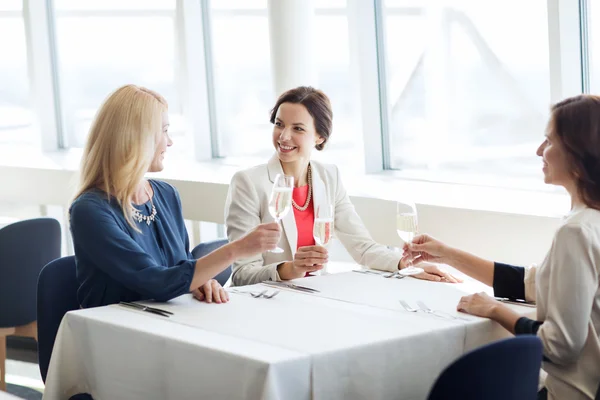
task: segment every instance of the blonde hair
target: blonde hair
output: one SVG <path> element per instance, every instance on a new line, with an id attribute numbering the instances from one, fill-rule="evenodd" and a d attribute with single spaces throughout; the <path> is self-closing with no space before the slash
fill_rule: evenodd
<path id="1" fill-rule="evenodd" d="M 154 91 L 134 85 L 127 85 L 118 89 L 108 97 L 98 111 L 90 131 L 81 161 L 79 188 L 75 197 L 79 196 L 90 189 L 97 188 L 105 192 L 109 198 L 114 197 L 118 202 L 128 223 L 137 231 L 140 230 L 135 226 L 132 216 L 132 197 L 150 166 L 154 157 L 158 137 L 162 132 L 162 115 L 168 108 L 166 100 Z"/>

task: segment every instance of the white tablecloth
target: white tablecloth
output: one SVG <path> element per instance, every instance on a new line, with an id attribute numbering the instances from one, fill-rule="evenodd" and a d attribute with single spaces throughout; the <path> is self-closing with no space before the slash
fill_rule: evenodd
<path id="1" fill-rule="evenodd" d="M 459 297 L 474 290 L 470 284 L 457 285 L 427 282 L 409 278 L 398 280 L 349 272 L 301 279 L 296 283 L 320 289 L 320 293 L 313 295 L 285 290 L 273 299 L 256 299 L 245 293 L 231 293 L 231 301 L 225 305 L 201 303 L 187 295 L 156 306 L 174 312 L 173 317 L 167 318 L 116 305 L 67 313 L 62 323 L 55 345 L 43 399 L 63 399 L 77 392 L 90 392 L 95 399 L 364 399 L 423 399 L 442 370 L 467 350 L 507 335 L 499 325 L 491 321 L 454 312 Z M 407 312 L 398 304 L 401 298 L 416 308 L 420 299 L 444 316 Z M 267 289 L 262 284 L 236 289 L 244 291 Z M 522 313 L 531 313 L 533 309 L 513 306 Z"/>

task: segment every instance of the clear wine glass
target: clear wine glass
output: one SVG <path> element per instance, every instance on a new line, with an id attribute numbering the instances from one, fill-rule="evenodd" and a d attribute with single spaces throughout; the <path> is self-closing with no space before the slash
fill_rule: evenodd
<path id="1" fill-rule="evenodd" d="M 407 244 L 412 242 L 418 231 L 418 223 L 416 207 L 414 203 L 410 202 L 397 202 L 396 219 L 396 226 L 398 235 L 403 242 Z M 398 274 L 405 275 L 415 275 L 423 272 L 423 268 L 414 267 L 411 260 L 409 260 L 406 267 L 400 270 Z"/>
<path id="2" fill-rule="evenodd" d="M 333 237 L 334 229 L 334 215 L 333 206 L 330 204 L 316 206 L 313 228 L 313 236 L 316 244 L 320 246 L 327 247 Z M 327 265 L 322 266 L 324 272 L 326 269 Z"/>
<path id="3" fill-rule="evenodd" d="M 269 213 L 274 218 L 277 223 L 290 211 L 292 203 L 292 199 L 294 183 L 294 177 L 280 174 L 277 174 L 275 178 L 270 197 L 269 204 Z M 283 253 L 283 249 L 276 247 L 270 252 L 277 253 Z"/>

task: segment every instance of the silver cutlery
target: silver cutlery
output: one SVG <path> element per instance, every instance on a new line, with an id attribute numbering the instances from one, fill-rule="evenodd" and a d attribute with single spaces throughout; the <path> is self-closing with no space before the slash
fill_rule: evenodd
<path id="1" fill-rule="evenodd" d="M 411 312 L 417 312 L 418 310 L 410 306 L 407 302 L 403 300 L 399 300 L 400 304 L 403 306 L 406 311 Z"/>
<path id="2" fill-rule="evenodd" d="M 264 285 L 287 288 L 305 292 L 310 293 L 316 293 L 320 292 L 319 290 L 308 287 L 297 285 L 290 282 L 279 282 L 269 281 L 265 281 L 261 283 Z"/>
<path id="3" fill-rule="evenodd" d="M 242 291 L 237 289 L 230 289 L 228 290 L 234 293 L 246 294 L 250 294 L 253 298 L 264 298 L 269 299 L 273 298 L 279 294 L 280 292 L 279 290 L 275 290 L 271 293 L 270 294 L 268 290 L 264 290 L 261 292 Z"/>
<path id="4" fill-rule="evenodd" d="M 382 274 L 381 272 L 369 270 L 367 269 L 359 269 L 357 270 L 352 270 L 352 272 L 355 272 L 363 274 L 369 274 L 381 276 Z"/>
<path id="5" fill-rule="evenodd" d="M 147 306 L 142 305 L 137 303 L 127 302 L 120 302 L 119 305 L 137 309 L 141 311 L 143 311 L 151 313 L 165 317 L 169 317 L 174 314 L 172 312 L 165 310 Z"/>
<path id="6" fill-rule="evenodd" d="M 274 297 L 280 293 L 280 291 L 278 290 L 274 290 L 273 293 L 269 294 L 268 293 L 262 296 L 265 298 L 270 299 Z"/>
<path id="7" fill-rule="evenodd" d="M 429 314 L 431 314 L 442 318 L 455 320 L 457 319 L 466 321 L 470 321 L 468 319 L 464 318 L 458 317 L 449 313 L 441 311 L 437 311 L 430 308 L 422 301 L 417 301 L 417 304 L 421 310 Z"/>
<path id="8" fill-rule="evenodd" d="M 417 304 L 421 310 L 427 313 L 434 314 L 435 314 L 435 311 L 427 306 L 423 301 L 417 301 Z"/>
<path id="9" fill-rule="evenodd" d="M 401 275 L 399 271 L 388 273 L 380 271 L 376 271 L 364 269 L 359 269 L 357 270 L 352 270 L 352 272 L 356 272 L 357 273 L 374 275 L 378 276 L 382 276 L 386 278 L 389 278 L 402 279 L 406 277 L 406 275 Z"/>
<path id="10" fill-rule="evenodd" d="M 258 293 L 252 292 L 248 292 L 252 297 L 257 298 L 258 298 L 264 295 L 267 291 L 268 290 L 263 290 L 263 291 Z"/>

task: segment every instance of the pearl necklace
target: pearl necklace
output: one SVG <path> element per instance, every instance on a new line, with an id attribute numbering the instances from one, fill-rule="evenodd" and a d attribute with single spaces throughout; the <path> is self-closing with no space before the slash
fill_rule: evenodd
<path id="1" fill-rule="evenodd" d="M 307 179 L 309 188 L 307 198 L 305 203 L 303 207 L 298 206 L 296 202 L 292 199 L 292 203 L 293 207 L 297 209 L 299 211 L 305 211 L 308 207 L 310 203 L 312 194 L 312 178 L 311 167 L 310 165 L 308 166 Z"/>
<path id="2" fill-rule="evenodd" d="M 148 196 L 151 203 L 152 210 L 150 215 L 143 215 L 137 208 L 133 207 L 132 216 L 132 218 L 138 222 L 139 223 L 144 222 L 148 225 L 155 220 L 156 214 L 157 216 L 157 211 L 153 202 L 152 197 L 148 190 L 148 189 L 145 185 L 144 187 L 145 191 Z"/>

